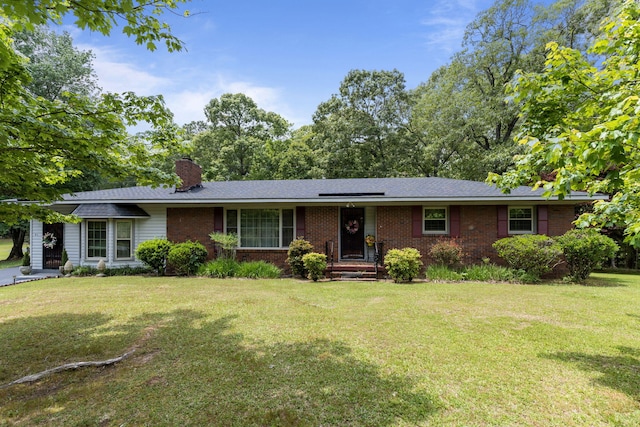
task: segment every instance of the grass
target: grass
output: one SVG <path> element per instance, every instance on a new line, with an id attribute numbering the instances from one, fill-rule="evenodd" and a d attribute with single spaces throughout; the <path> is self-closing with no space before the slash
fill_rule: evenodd
<path id="1" fill-rule="evenodd" d="M 6 259 L 9 255 L 11 251 L 12 245 L 12 239 L 0 239 L 0 269 L 13 267 L 20 266 L 22 262 L 19 260 L 6 261 Z"/>
<path id="2" fill-rule="evenodd" d="M 0 288 L 0 384 L 68 362 L 109 359 L 136 347 L 134 356 L 114 366 L 61 372 L 35 383 L 0 389 L 0 425 L 88 425 L 361 426 L 637 426 L 640 422 L 640 276 L 599 274 L 586 285 L 522 285 L 467 283 L 417 283 L 411 284 L 330 282 L 312 283 L 293 280 L 243 280 L 122 277 L 53 279 Z"/>

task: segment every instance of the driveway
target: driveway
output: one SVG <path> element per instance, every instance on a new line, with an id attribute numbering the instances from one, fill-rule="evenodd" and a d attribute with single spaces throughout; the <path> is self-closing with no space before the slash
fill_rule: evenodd
<path id="1" fill-rule="evenodd" d="M 34 270 L 31 275 L 25 276 L 20 273 L 19 267 L 14 267 L 10 268 L 0 269 L 0 287 L 36 280 L 59 277 L 59 272 L 56 270 Z"/>

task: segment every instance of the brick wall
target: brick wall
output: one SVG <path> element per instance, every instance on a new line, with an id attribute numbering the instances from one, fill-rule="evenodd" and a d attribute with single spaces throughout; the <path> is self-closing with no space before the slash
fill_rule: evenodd
<path id="1" fill-rule="evenodd" d="M 205 207 L 197 208 L 167 208 L 167 239 L 173 242 L 197 241 L 203 244 L 207 249 L 210 259 L 214 258 L 215 250 L 214 245 L 209 236 L 214 230 L 214 226 L 215 216 L 213 207 Z"/>
<path id="2" fill-rule="evenodd" d="M 337 261 L 339 254 L 339 240 L 338 236 L 339 212 L 339 207 L 335 206 L 315 206 L 305 208 L 305 234 L 304 238 L 312 244 L 315 252 L 325 253 L 325 243 L 328 241 L 334 241 L 334 261 Z"/>
<path id="3" fill-rule="evenodd" d="M 483 258 L 488 257 L 494 262 L 499 262 L 496 252 L 491 245 L 498 239 L 497 224 L 497 206 L 460 206 L 460 237 L 456 239 L 463 247 L 466 255 L 465 263 L 481 263 Z M 427 235 L 412 237 L 412 206 L 386 206 L 377 208 L 377 238 L 384 242 L 384 249 L 411 247 L 418 249 L 423 256 L 425 263 L 429 262 L 428 254 L 431 247 L 434 243 L 442 239 L 451 239 L 447 236 Z M 550 205 L 548 211 L 549 236 L 559 236 L 572 228 L 572 222 L 575 217 L 573 205 Z"/>

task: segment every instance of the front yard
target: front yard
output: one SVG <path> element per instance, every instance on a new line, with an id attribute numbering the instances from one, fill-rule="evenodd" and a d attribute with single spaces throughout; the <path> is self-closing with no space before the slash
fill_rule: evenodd
<path id="1" fill-rule="evenodd" d="M 135 348 L 133 355 L 114 366 L 86 368 L 54 374 L 34 383 L 0 388 L 0 425 L 156 425 L 393 426 L 413 425 L 490 426 L 637 426 L 640 422 L 640 276 L 599 274 L 586 286 L 571 285 L 455 284 L 418 283 L 414 284 L 326 282 L 313 283 L 290 280 L 232 280 L 126 277 L 53 279 L 0 288 L 0 384 L 69 362 L 111 359 Z"/>

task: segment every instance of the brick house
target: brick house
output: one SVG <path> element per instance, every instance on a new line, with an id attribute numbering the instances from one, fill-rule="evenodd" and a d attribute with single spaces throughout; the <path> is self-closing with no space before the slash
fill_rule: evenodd
<path id="1" fill-rule="evenodd" d="M 484 183 L 440 178 L 389 178 L 265 181 L 201 182 L 201 168 L 189 160 L 183 159 L 176 162 L 176 171 L 184 184 L 178 188 L 135 187 L 85 192 L 67 196 L 50 207 L 65 214 L 74 214 L 82 220 L 78 223 L 44 224 L 34 220 L 31 225 L 32 263 L 34 269 L 57 268 L 63 246 L 74 265 L 96 265 L 101 258 L 111 267 L 140 264 L 134 253 L 140 242 L 163 236 L 174 242 L 193 240 L 205 244 L 212 259 L 216 251 L 209 237 L 213 231 L 238 234 L 240 244 L 236 254 L 240 260 L 267 260 L 284 268 L 288 244 L 298 235 L 312 242 L 317 252 L 330 252 L 334 262 L 372 261 L 375 248 L 417 248 L 428 263 L 427 255 L 431 245 L 441 239 L 457 239 L 467 254 L 466 262 L 480 262 L 483 258 L 498 259 L 491 245 L 498 238 L 525 233 L 560 235 L 572 228 L 576 206 L 598 199 L 583 193 L 576 193 L 564 200 L 542 198 L 541 193 L 522 186 L 508 194 Z M 46 249 L 41 243 L 45 233 L 56 235 L 56 246 Z M 370 248 L 365 242 L 365 237 L 371 235 L 380 244 Z"/>

